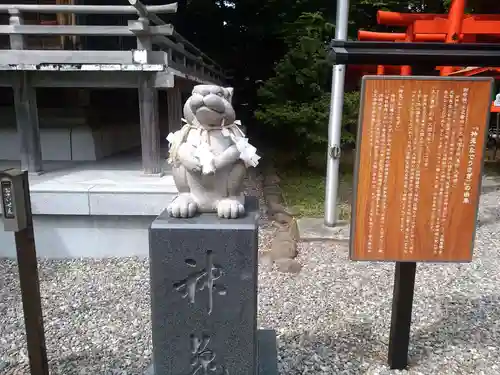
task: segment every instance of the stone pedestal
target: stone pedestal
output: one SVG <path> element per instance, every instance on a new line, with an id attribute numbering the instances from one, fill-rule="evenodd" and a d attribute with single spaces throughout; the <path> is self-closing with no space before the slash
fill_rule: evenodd
<path id="1" fill-rule="evenodd" d="M 170 218 L 166 210 L 154 221 L 150 229 L 150 262 L 152 317 L 153 361 L 154 375 L 276 375 L 276 346 L 274 333 L 266 331 L 257 334 L 257 263 L 258 241 L 258 205 L 256 199 L 246 199 L 247 216 L 236 220 L 218 219 L 215 214 L 205 214 L 189 219 Z M 270 352 L 273 358 L 266 359 Z"/>

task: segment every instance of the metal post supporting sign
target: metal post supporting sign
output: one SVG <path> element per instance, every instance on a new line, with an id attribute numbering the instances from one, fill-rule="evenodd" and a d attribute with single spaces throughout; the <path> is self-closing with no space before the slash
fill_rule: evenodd
<path id="1" fill-rule="evenodd" d="M 416 262 L 396 262 L 393 293 L 391 322 L 389 339 L 388 362 L 390 369 L 397 369 L 401 370 L 406 368 L 408 364 L 408 353 L 411 325 L 415 278 L 416 274 Z"/>
<path id="2" fill-rule="evenodd" d="M 332 82 L 328 136 L 327 169 L 325 193 L 325 214 L 324 221 L 326 226 L 334 226 L 337 222 L 337 201 L 339 181 L 340 147 L 342 124 L 342 117 L 344 98 L 345 65 L 333 65 Z M 347 40 L 349 0 L 338 0 L 337 3 L 335 34 L 337 40 Z"/>
<path id="3" fill-rule="evenodd" d="M 27 344 L 31 375 L 49 375 L 45 342 L 37 263 L 29 189 L 28 172 L 15 169 L 0 171 L 1 204 L 5 231 L 14 231 L 22 299 L 26 331 Z"/>

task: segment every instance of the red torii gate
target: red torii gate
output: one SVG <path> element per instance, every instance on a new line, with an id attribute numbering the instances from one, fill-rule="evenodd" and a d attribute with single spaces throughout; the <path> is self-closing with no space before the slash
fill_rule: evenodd
<path id="1" fill-rule="evenodd" d="M 500 42 L 500 15 L 476 14 L 464 14 L 466 0 L 454 0 L 450 8 L 449 14 L 403 13 L 383 11 L 377 11 L 377 22 L 382 25 L 406 27 L 406 33 L 386 33 L 382 32 L 358 31 L 358 39 L 368 41 L 394 41 L 417 42 L 434 42 L 457 43 L 463 42 L 470 43 L 478 42 L 478 38 L 483 42 Z M 377 66 L 377 74 L 395 73 L 399 69 L 401 75 L 411 75 L 411 66 L 405 66 L 399 67 Z M 462 67 L 436 67 L 444 76 L 449 75 Z"/>
<path id="2" fill-rule="evenodd" d="M 466 0 L 453 0 L 448 14 L 414 13 L 402 13 L 378 10 L 377 15 L 377 23 L 381 25 L 399 27 L 406 27 L 406 31 L 394 33 L 388 32 L 374 32 L 362 30 L 358 30 L 358 41 L 390 41 L 419 42 L 472 43 L 481 42 L 500 43 L 500 14 L 465 14 Z M 443 66 L 435 68 L 440 71 L 440 76 L 459 75 L 472 75 L 490 73 L 495 77 L 499 77 L 500 69 L 494 68 L 471 68 Z M 376 69 L 376 75 L 390 74 L 395 75 L 412 75 L 412 70 L 410 66 L 396 66 L 378 65 Z M 372 67 L 358 67 L 365 73 L 372 73 Z M 500 107 L 491 106 L 491 111 L 499 113 Z"/>

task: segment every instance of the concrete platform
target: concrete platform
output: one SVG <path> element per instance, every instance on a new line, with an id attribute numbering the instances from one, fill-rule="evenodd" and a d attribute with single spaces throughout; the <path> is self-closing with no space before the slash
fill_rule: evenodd
<path id="1" fill-rule="evenodd" d="M 334 227 L 328 227 L 324 225 L 324 218 L 301 218 L 297 220 L 297 224 L 299 235 L 299 240 L 304 242 L 317 241 L 331 241 L 343 243 L 348 243 L 350 234 L 350 226 L 348 222 L 341 221 Z"/>
<path id="2" fill-rule="evenodd" d="M 156 216 L 159 215 L 177 193 L 174 181 L 166 164 L 164 176 L 143 176 L 141 168 L 140 155 L 132 153 L 108 158 L 95 162 L 44 162 L 44 174 L 29 176 L 37 255 L 42 258 L 76 258 L 87 257 L 98 258 L 109 257 L 148 256 L 148 228 Z M 0 257 L 8 257 L 12 258 L 16 256 L 13 232 L 3 232 L 2 220 L 0 217 Z M 19 162 L 0 162 L 0 169 L 19 168 Z"/>
<path id="3" fill-rule="evenodd" d="M 30 176 L 30 185 L 33 215 L 120 215 L 129 216 L 158 215 L 177 192 L 173 178 L 169 171 L 169 166 L 165 164 L 165 173 L 162 177 L 154 176 L 143 176 L 141 169 L 140 156 L 135 154 L 127 154 L 120 156 L 111 157 L 95 162 L 44 162 L 44 174 Z M 15 168 L 21 167 L 18 162 L 0 162 L 0 169 Z"/>
<path id="4" fill-rule="evenodd" d="M 497 190 L 500 190 L 500 176 L 486 176 L 483 178 L 482 187 L 482 192 L 485 193 Z"/>

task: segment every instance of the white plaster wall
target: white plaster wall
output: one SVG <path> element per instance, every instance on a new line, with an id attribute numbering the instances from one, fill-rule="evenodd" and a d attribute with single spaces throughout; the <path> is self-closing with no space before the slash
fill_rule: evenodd
<path id="1" fill-rule="evenodd" d="M 90 126 L 80 126 L 73 128 L 44 128 L 40 129 L 40 134 L 42 150 L 42 159 L 48 161 L 93 161 L 124 151 L 136 148 L 140 146 L 140 129 L 138 124 L 128 124 L 126 125 L 110 125 L 98 130 L 92 130 Z M 0 128 L 0 160 L 20 160 L 20 144 L 17 130 L 13 128 Z"/>
<path id="2" fill-rule="evenodd" d="M 100 144 L 99 140 L 95 139 L 101 135 L 97 134 L 91 130 L 89 126 L 80 126 L 71 129 L 71 134 L 70 138 L 71 146 L 71 160 L 76 161 L 93 161 L 98 160 L 103 157 L 97 150 Z"/>
<path id="3" fill-rule="evenodd" d="M 140 130 L 140 125 L 133 123 L 131 124 L 114 124 L 106 126 L 95 131 L 93 138 L 96 145 L 97 152 L 103 157 L 138 147 L 141 145 Z"/>
<path id="4" fill-rule="evenodd" d="M 71 130 L 62 128 L 58 129 L 54 128 L 55 129 L 41 129 L 40 134 L 42 153 L 42 160 L 61 161 L 66 161 L 71 160 Z"/>
<path id="5" fill-rule="evenodd" d="M 58 161 L 67 161 L 71 159 L 70 129 L 58 128 L 52 129 L 40 129 L 40 135 L 43 160 Z M 0 129 L 0 160 L 20 160 L 20 140 L 16 129 L 6 128 L 8 129 Z"/>
<path id="6" fill-rule="evenodd" d="M 0 129 L 0 160 L 20 160 L 20 147 L 16 129 Z"/>

